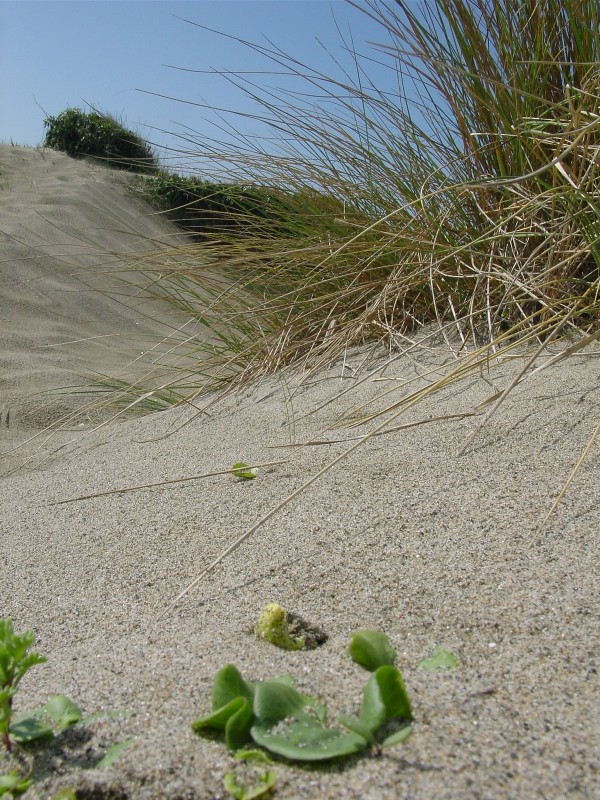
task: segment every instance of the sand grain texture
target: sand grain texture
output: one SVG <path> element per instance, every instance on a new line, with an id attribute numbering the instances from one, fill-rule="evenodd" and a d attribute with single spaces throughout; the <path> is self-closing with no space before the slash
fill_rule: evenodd
<path id="1" fill-rule="evenodd" d="M 391 800 L 595 798 L 600 790 L 600 717 L 598 699 L 598 591 L 599 455 L 594 447 L 569 493 L 537 543 L 530 548 L 537 526 L 564 481 L 597 422 L 600 351 L 591 349 L 519 386 L 459 459 L 456 454 L 476 423 L 474 418 L 433 422 L 371 439 L 261 528 L 164 618 L 157 617 L 186 584 L 244 530 L 349 444 L 300 447 L 286 445 L 322 436 L 344 440 L 357 430 L 327 430 L 341 413 L 389 389 L 392 383 L 369 380 L 335 401 L 354 379 L 341 380 L 339 364 L 288 400 L 276 378 L 212 407 L 210 416 L 176 410 L 75 435 L 44 468 L 20 471 L 2 479 L 0 529 L 3 612 L 19 629 L 33 628 L 48 662 L 25 677 L 15 710 L 43 703 L 54 692 L 69 696 L 87 712 L 130 709 L 135 715 L 95 723 L 85 735 L 70 734 L 36 756 L 36 784 L 25 797 L 45 799 L 62 786 L 78 785 L 82 797 L 201 800 L 226 797 L 221 780 L 234 763 L 222 743 L 202 740 L 189 729 L 192 720 L 209 710 L 212 677 L 227 662 L 235 663 L 249 680 L 292 672 L 301 688 L 327 700 L 332 721 L 341 713 L 356 713 L 367 674 L 352 663 L 346 651 L 351 633 L 366 626 L 386 631 L 394 644 L 416 717 L 414 734 L 405 745 L 334 766 L 305 768 L 279 763 L 276 798 Z M 262 605 L 277 601 L 327 631 L 328 643 L 314 651 L 285 653 L 247 633 Z M 484 380 L 472 378 L 404 414 L 395 424 L 469 411 L 506 384 L 524 362 L 520 358 L 495 368 Z M 261 470 L 254 481 L 240 481 L 229 475 L 58 505 L 50 503 L 90 493 L 219 470 L 241 460 L 256 463 L 280 458 L 288 463 Z M 456 363 L 444 346 L 435 345 L 399 359 L 384 372 L 390 378 L 417 377 L 436 364 L 441 375 Z M 7 286 L 1 309 L 22 303 L 21 330 L 26 330 L 40 300 L 31 284 Z M 45 385 L 44 368 L 31 344 L 12 341 L 1 378 L 11 386 L 17 350 L 27 372 L 27 348 L 36 367 L 30 382 Z M 416 667 L 437 645 L 453 651 L 461 661 L 456 670 L 430 673 Z M 137 740 L 111 768 L 92 769 L 108 745 L 132 735 Z M 75 295 L 61 291 L 65 318 L 82 313 Z M 24 214 L 32 197 L 25 183 L 17 192 Z M 57 175 L 49 195 L 60 208 L 62 183 Z M 2 337 L 14 334 L 11 316 L 2 318 Z M 34 161 L 43 172 L 48 153 Z M 306 416 L 330 397 L 333 402 Z"/>

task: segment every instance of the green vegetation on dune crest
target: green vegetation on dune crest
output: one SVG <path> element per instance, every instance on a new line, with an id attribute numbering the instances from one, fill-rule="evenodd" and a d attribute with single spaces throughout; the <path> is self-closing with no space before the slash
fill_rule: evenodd
<path id="1" fill-rule="evenodd" d="M 336 217 L 343 213 L 343 203 L 311 190 L 296 193 L 257 184 L 221 183 L 159 170 L 157 175 L 143 176 L 137 188 L 143 196 L 191 235 L 201 241 L 216 240 L 219 235 L 225 238 L 224 245 L 229 244 L 231 237 L 249 236 L 255 238 L 260 231 L 262 237 L 304 237 L 317 224 L 322 227 L 332 225 Z"/>
<path id="2" fill-rule="evenodd" d="M 94 112 L 87 113 L 77 108 L 68 108 L 55 117 L 49 117 L 44 120 L 45 131 L 44 146 L 65 152 L 72 157 L 90 156 L 100 159 L 109 166 L 136 172 L 153 173 L 157 171 L 157 160 L 150 147 L 139 135 L 127 129 L 111 115 Z"/>

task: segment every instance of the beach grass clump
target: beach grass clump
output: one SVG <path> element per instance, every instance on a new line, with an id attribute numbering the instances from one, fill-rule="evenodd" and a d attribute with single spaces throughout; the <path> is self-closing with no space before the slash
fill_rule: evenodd
<path id="1" fill-rule="evenodd" d="M 267 133 L 243 140 L 196 143 L 187 135 L 185 157 L 197 156 L 199 168 L 244 179 L 248 196 L 277 197 L 277 215 L 242 212 L 244 235 L 223 225 L 187 250 L 182 268 L 165 271 L 159 258 L 144 265 L 161 275 L 154 292 L 194 315 L 203 331 L 182 346 L 202 363 L 190 397 L 290 366 L 310 371 L 330 363 L 350 346 L 377 339 L 391 349 L 402 347 L 424 326 L 434 323 L 464 351 L 486 345 L 493 351 L 514 340 L 541 341 L 553 331 L 589 333 L 597 329 L 600 255 L 600 114 L 600 13 L 595 0 L 542 0 L 534 4 L 495 0 L 425 0 L 421 4 L 367 1 L 354 4 L 379 24 L 382 37 L 370 53 L 351 51 L 354 69 L 336 77 L 324 74 L 273 47 L 244 42 L 304 89 L 262 89 L 239 74 L 237 83 L 257 104 L 256 121 Z M 215 289 L 199 267 L 213 257 L 230 287 Z M 384 64 L 395 78 L 386 88 L 369 79 L 369 63 Z"/>
<path id="2" fill-rule="evenodd" d="M 115 168 L 144 173 L 155 173 L 158 168 L 157 159 L 151 148 L 143 138 L 125 127 L 111 115 L 93 111 L 88 113 L 78 108 L 68 108 L 55 117 L 49 116 L 43 121 L 46 131 L 43 146 L 64 152 L 73 157 L 89 156 L 94 157 Z"/>

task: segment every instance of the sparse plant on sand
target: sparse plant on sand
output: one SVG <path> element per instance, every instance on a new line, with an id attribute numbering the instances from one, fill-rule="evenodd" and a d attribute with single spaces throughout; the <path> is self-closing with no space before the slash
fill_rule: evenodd
<path id="1" fill-rule="evenodd" d="M 28 652 L 35 639 L 33 631 L 26 631 L 19 635 L 14 633 L 13 623 L 9 618 L 2 618 L 0 622 L 0 733 L 4 746 L 8 752 L 12 752 L 11 726 L 13 701 L 18 689 L 19 684 L 25 675 L 33 666 L 44 663 L 48 660 L 35 651 Z"/>
<path id="2" fill-rule="evenodd" d="M 196 720 L 191 727 L 198 733 L 213 729 L 223 732 L 228 749 L 235 751 L 246 746 L 251 741 L 278 755 L 294 761 L 325 761 L 358 753 L 370 746 L 387 747 L 404 742 L 411 734 L 412 709 L 399 670 L 390 663 L 396 655 L 386 635 L 376 631 L 361 631 L 353 637 L 349 651 L 354 660 L 359 654 L 359 663 L 373 673 L 365 687 L 359 717 L 344 715 L 338 721 L 346 730 L 326 726 L 326 706 L 317 698 L 298 692 L 290 675 L 252 683 L 244 680 L 235 666 L 228 664 L 216 674 L 212 691 L 212 713 Z"/>
<path id="3" fill-rule="evenodd" d="M 224 789 L 236 800 L 254 800 L 267 794 L 274 788 L 276 780 L 276 772 L 272 768 L 273 762 L 264 751 L 253 749 L 237 751 L 233 756 L 238 763 L 237 768 L 227 773 L 224 779 Z"/>
<path id="4" fill-rule="evenodd" d="M 305 647 L 305 641 L 303 637 L 291 637 L 288 621 L 288 615 L 285 609 L 279 603 L 269 603 L 265 605 L 260 614 L 255 627 L 255 632 L 258 637 L 282 649 L 291 651 L 300 650 Z"/>
<path id="5" fill-rule="evenodd" d="M 48 660 L 35 651 L 29 652 L 35 638 L 33 631 L 26 631 L 19 635 L 15 634 L 12 620 L 5 618 L 0 620 L 0 734 L 9 759 L 14 750 L 14 743 L 22 747 L 41 741 L 49 742 L 57 735 L 78 724 L 85 726 L 99 719 L 121 715 L 121 712 L 99 712 L 84 718 L 81 710 L 73 701 L 62 695 L 54 695 L 41 707 L 20 714 L 13 718 L 13 703 L 20 681 L 33 666 L 44 663 Z M 0 775 L 0 795 L 16 796 L 25 792 L 31 783 L 32 762 L 26 773 L 18 766 Z M 131 738 L 110 746 L 96 767 L 101 768 L 114 762 L 132 742 Z"/>
<path id="6" fill-rule="evenodd" d="M 237 462 L 232 466 L 231 471 L 234 476 L 244 480 L 251 480 L 255 478 L 257 474 L 257 469 L 254 467 L 252 467 L 245 462 Z"/>

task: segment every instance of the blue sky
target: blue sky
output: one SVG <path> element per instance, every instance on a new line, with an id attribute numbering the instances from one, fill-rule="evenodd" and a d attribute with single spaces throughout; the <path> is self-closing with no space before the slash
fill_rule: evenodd
<path id="1" fill-rule="evenodd" d="M 336 68 L 326 50 L 352 67 L 345 53 L 337 26 L 347 38 L 351 30 L 356 49 L 368 51 L 367 41 L 382 41 L 384 37 L 378 26 L 344 0 L 191 0 L 175 2 L 168 0 L 69 0 L 0 0 L 0 141 L 38 146 L 44 137 L 43 119 L 73 105 L 87 109 L 86 103 L 121 118 L 124 123 L 159 145 L 174 143 L 171 133 L 189 129 L 200 134 L 215 136 L 214 117 L 203 105 L 252 113 L 253 104 L 221 76 L 182 70 L 205 70 L 264 71 L 273 69 L 264 59 L 233 40 L 184 22 L 184 18 L 232 36 L 267 45 L 267 39 L 315 68 L 331 72 Z M 258 74 L 251 78 L 264 86 L 274 77 Z M 252 121 L 237 116 L 235 126 L 251 128 Z M 155 94 L 200 104 L 196 107 Z"/>

